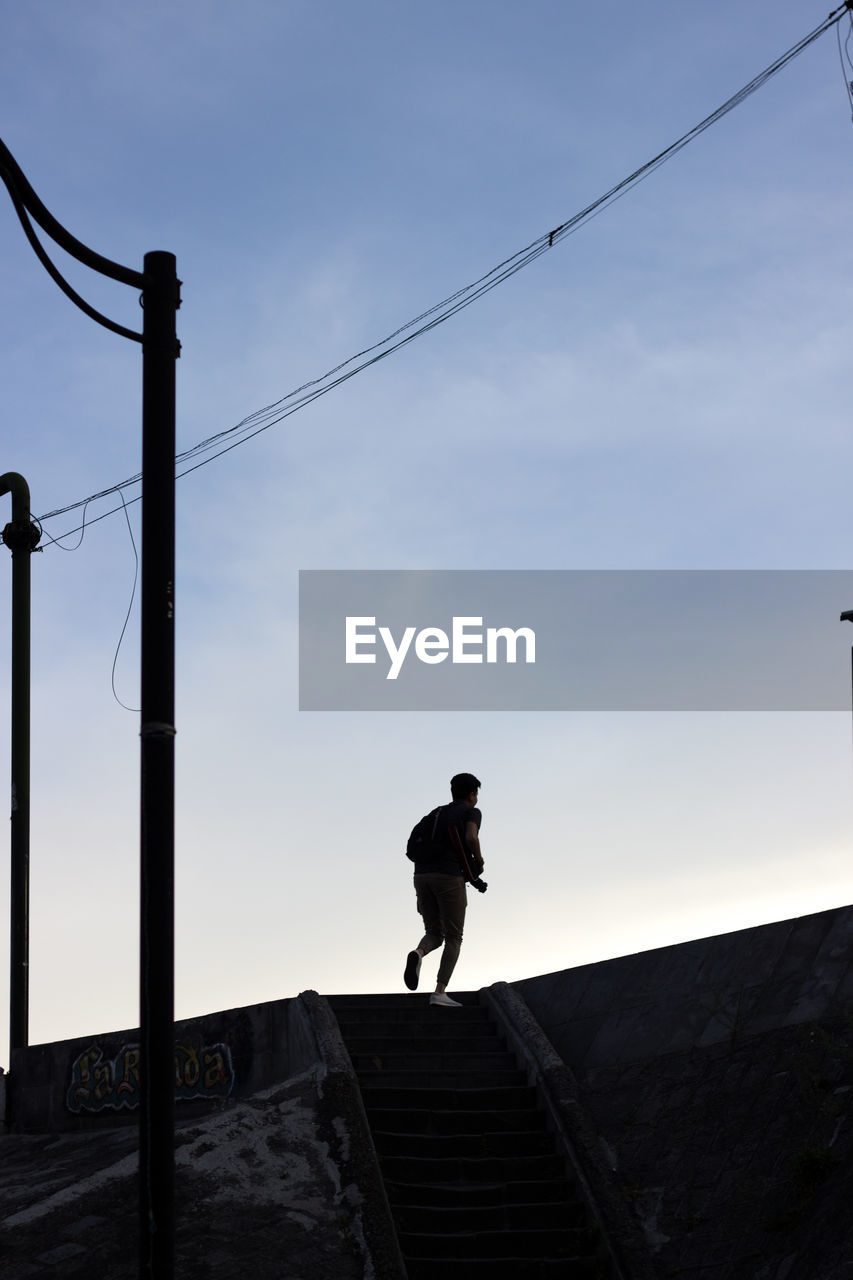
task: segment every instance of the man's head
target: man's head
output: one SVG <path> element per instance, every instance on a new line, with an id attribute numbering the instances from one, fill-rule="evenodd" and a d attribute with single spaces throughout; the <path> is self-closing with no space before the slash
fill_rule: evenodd
<path id="1" fill-rule="evenodd" d="M 454 801 L 464 801 L 468 799 L 472 793 L 476 793 L 479 789 L 481 785 L 480 781 L 472 774 L 468 773 L 462 773 L 454 776 L 450 782 L 452 797 Z"/>

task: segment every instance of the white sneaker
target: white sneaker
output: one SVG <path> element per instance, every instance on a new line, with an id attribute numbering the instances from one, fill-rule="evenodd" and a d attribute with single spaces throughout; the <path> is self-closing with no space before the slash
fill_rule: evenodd
<path id="1" fill-rule="evenodd" d="M 444 1007 L 463 1007 L 461 1003 L 454 1000 L 444 993 L 439 993 L 435 992 L 430 995 L 429 1004 Z"/>

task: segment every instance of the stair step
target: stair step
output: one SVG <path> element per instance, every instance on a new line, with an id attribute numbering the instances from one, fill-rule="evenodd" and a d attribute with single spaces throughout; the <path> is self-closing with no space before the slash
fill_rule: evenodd
<path id="1" fill-rule="evenodd" d="M 414 1055 L 398 1044 L 395 1051 L 383 1053 L 375 1052 L 349 1052 L 358 1075 L 372 1071 L 414 1072 L 432 1077 L 437 1073 L 460 1074 L 470 1079 L 471 1073 L 510 1074 L 516 1076 L 520 1074 L 516 1063 L 507 1054 L 493 1051 L 474 1053 L 455 1053 L 443 1050 L 442 1046 L 436 1046 L 433 1053 Z"/>
<path id="2" fill-rule="evenodd" d="M 547 1179 L 532 1179 L 522 1182 L 505 1180 L 481 1181 L 474 1184 L 464 1184 L 457 1181 L 413 1182 L 386 1179 L 386 1189 L 392 1206 L 417 1205 L 424 1207 L 474 1209 L 478 1207 L 492 1207 L 500 1205 L 549 1203 L 555 1200 L 569 1200 L 574 1198 L 564 1177 Z"/>
<path id="3" fill-rule="evenodd" d="M 595 1255 L 597 1243 L 591 1232 L 585 1230 L 553 1229 L 525 1229 L 462 1232 L 446 1234 L 400 1232 L 399 1241 L 404 1257 L 432 1258 L 437 1262 L 445 1258 L 464 1258 L 491 1259 L 505 1257 L 508 1252 L 525 1259 L 567 1259 L 588 1258 Z"/>
<path id="4" fill-rule="evenodd" d="M 400 1231 L 411 1234 L 449 1234 L 514 1229 L 530 1230 L 547 1228 L 582 1229 L 587 1226 L 586 1212 L 579 1201 L 555 1200 L 535 1203 L 518 1203 L 449 1207 L 416 1204 L 392 1205 L 394 1217 Z"/>
<path id="5" fill-rule="evenodd" d="M 525 1075 L 518 1069 L 484 1069 L 477 1070 L 443 1069 L 432 1072 L 425 1070 L 384 1070 L 380 1067 L 363 1068 L 357 1072 L 360 1084 L 365 1090 L 380 1086 L 405 1090 L 428 1089 L 436 1093 L 460 1091 L 471 1087 L 472 1077 L 477 1081 L 477 1088 L 485 1092 L 491 1089 L 518 1087 L 524 1087 Z"/>
<path id="6" fill-rule="evenodd" d="M 333 995 L 326 998 L 337 1016 L 353 1008 L 372 1008 L 384 1011 L 411 1008 L 421 1004 L 440 1013 L 453 1013 L 459 1010 L 428 1006 L 430 991 L 408 992 Z M 466 1011 L 475 1010 L 488 1017 L 488 1010 L 479 1003 L 478 992 L 452 992 L 452 998 L 460 1002 Z"/>
<path id="7" fill-rule="evenodd" d="M 506 1049 L 495 1039 L 492 1028 L 488 1025 L 481 1026 L 477 1023 L 477 1029 L 470 1032 L 457 1029 L 455 1033 L 444 1031 L 428 1034 L 387 1034 L 387 1028 L 375 1034 L 364 1034 L 360 1025 L 358 1033 L 348 1032 L 345 1037 L 346 1046 L 351 1055 L 377 1053 L 405 1053 L 414 1060 L 438 1053 L 481 1054 L 485 1056 L 509 1056 Z"/>
<path id="8" fill-rule="evenodd" d="M 339 1016 L 338 1021 L 345 1039 L 353 1037 L 392 1037 L 402 1039 L 420 1038 L 426 1040 L 454 1037 L 465 1037 L 489 1042 L 495 1038 L 495 1026 L 488 1019 L 484 1010 L 458 1011 L 452 1021 L 434 1010 L 424 1009 L 408 1013 L 399 1012 L 381 1016 L 375 1012 L 363 1013 L 351 1012 L 347 1017 Z"/>
<path id="9" fill-rule="evenodd" d="M 396 1030 L 408 1027 L 417 1027 L 425 1034 L 463 1028 L 468 1029 L 484 1026 L 495 1030 L 487 1009 L 475 1002 L 461 1007 L 450 1008 L 430 1005 L 428 995 L 416 995 L 402 996 L 397 1003 L 390 1004 L 377 1001 L 368 1003 L 355 998 L 344 1004 L 332 1004 L 333 1010 L 342 1028 L 364 1025 L 388 1025 Z"/>
<path id="10" fill-rule="evenodd" d="M 419 1158 L 475 1157 L 496 1156 L 528 1156 L 553 1153 L 553 1139 L 547 1130 L 503 1133 L 484 1132 L 477 1134 L 415 1134 L 374 1130 L 373 1136 L 377 1152 L 381 1157 L 414 1154 Z"/>
<path id="11" fill-rule="evenodd" d="M 441 1280 L 605 1280 L 611 1274 L 595 1259 L 536 1259 L 506 1256 L 492 1259 L 441 1258 Z M 406 1261 L 408 1280 L 436 1280 L 436 1262 L 434 1258 L 408 1257 Z"/>
<path id="12" fill-rule="evenodd" d="M 559 1156 L 553 1153 L 514 1157 L 494 1156 L 469 1156 L 423 1157 L 416 1155 L 391 1155 L 381 1159 L 383 1174 L 393 1181 L 434 1183 L 455 1181 L 466 1183 L 492 1182 L 502 1180 L 518 1182 L 559 1178 L 564 1171 Z"/>
<path id="13" fill-rule="evenodd" d="M 366 1108 L 373 1132 L 420 1134 L 464 1134 L 528 1132 L 546 1129 L 544 1118 L 539 1111 L 532 1107 L 502 1110 L 481 1108 L 469 1110 L 456 1109 L 444 1110 L 404 1107 L 370 1107 Z"/>
<path id="14" fill-rule="evenodd" d="M 378 1074 L 371 1079 L 363 1079 L 359 1081 L 366 1108 L 403 1108 L 447 1110 L 500 1110 L 524 1108 L 536 1109 L 536 1091 L 531 1086 L 472 1086 L 457 1088 L 449 1087 L 433 1088 L 422 1086 L 393 1084 Z"/>

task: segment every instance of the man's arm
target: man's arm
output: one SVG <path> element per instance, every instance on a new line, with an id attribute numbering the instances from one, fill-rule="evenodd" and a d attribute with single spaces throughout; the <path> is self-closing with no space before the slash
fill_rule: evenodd
<path id="1" fill-rule="evenodd" d="M 479 837 L 479 829 L 476 823 L 472 821 L 467 821 L 465 832 L 466 845 L 479 870 L 482 871 L 484 867 L 484 861 L 481 852 Z"/>

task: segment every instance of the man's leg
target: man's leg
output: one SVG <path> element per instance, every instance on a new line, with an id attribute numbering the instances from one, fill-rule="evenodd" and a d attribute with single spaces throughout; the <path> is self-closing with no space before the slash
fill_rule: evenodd
<path id="1" fill-rule="evenodd" d="M 445 878 L 429 874 L 422 874 L 414 877 L 417 897 L 417 909 L 423 919 L 425 932 L 417 949 L 422 957 L 441 946 L 445 939 L 440 903 L 435 888 L 435 882 Z"/>
<path id="2" fill-rule="evenodd" d="M 439 905 L 430 883 L 432 877 L 424 875 L 415 875 L 414 882 L 417 898 L 417 908 L 424 921 L 425 933 L 416 949 L 408 954 L 404 974 L 404 983 L 411 990 L 415 990 L 418 984 L 421 961 L 425 955 L 441 946 L 444 941 Z"/>
<path id="3" fill-rule="evenodd" d="M 462 877 L 443 876 L 437 877 L 442 883 L 432 886 L 439 910 L 441 926 L 444 937 L 444 948 L 441 959 L 437 978 L 436 993 L 443 994 L 454 970 L 461 948 L 467 901 L 465 881 Z"/>

